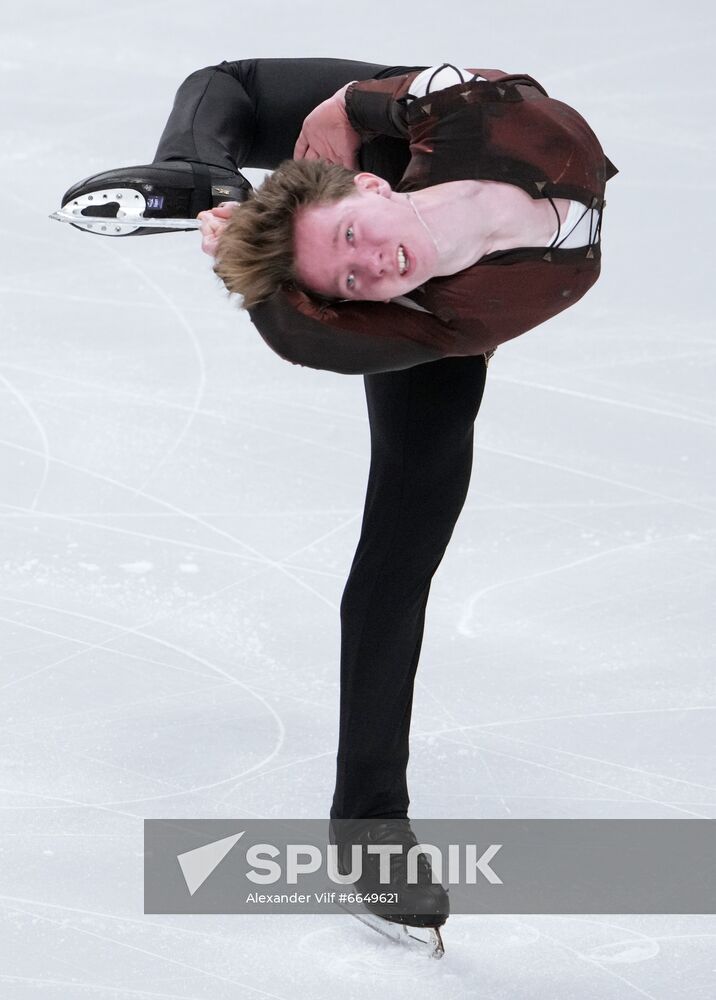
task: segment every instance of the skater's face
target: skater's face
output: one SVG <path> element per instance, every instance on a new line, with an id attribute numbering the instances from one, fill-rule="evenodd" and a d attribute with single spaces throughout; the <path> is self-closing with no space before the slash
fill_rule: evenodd
<path id="1" fill-rule="evenodd" d="M 361 173 L 354 178 L 356 193 L 333 203 L 311 205 L 299 211 L 294 226 L 295 267 L 298 279 L 305 287 L 328 298 L 340 299 L 386 301 L 415 289 L 434 275 L 437 253 L 429 235 L 421 225 L 405 195 L 394 193 L 387 182 L 373 174 Z"/>

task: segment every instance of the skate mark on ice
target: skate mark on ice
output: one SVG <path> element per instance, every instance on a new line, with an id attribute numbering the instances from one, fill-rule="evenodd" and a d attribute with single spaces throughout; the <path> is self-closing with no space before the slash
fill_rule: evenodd
<path id="1" fill-rule="evenodd" d="M 322 602 L 335 610 L 335 604 L 327 599 L 323 594 L 295 575 L 283 562 L 273 559 L 233 534 L 192 513 L 177 506 L 168 501 L 142 491 L 137 492 L 130 486 L 107 475 L 90 470 L 54 456 L 49 456 L 50 462 L 79 473 L 129 492 L 134 492 L 146 499 L 208 529 L 212 533 L 230 540 L 258 558 L 264 569 L 275 569 L 306 590 Z M 35 455 L 40 454 L 36 450 L 11 442 L 0 440 L 0 444 L 4 444 L 13 449 L 26 453 Z M 340 525 L 330 531 L 342 530 Z M 345 523 L 349 523 L 358 516 L 357 514 Z"/>
<path id="2" fill-rule="evenodd" d="M 670 782 L 680 783 L 692 788 L 700 788 L 710 792 L 716 792 L 716 788 L 652 771 L 572 751 L 501 733 L 493 733 L 495 737 L 556 754 L 563 754 L 576 759 L 598 764 L 631 772 L 636 775 L 648 778 L 656 778 Z"/>
<path id="3" fill-rule="evenodd" d="M 35 510 L 39 499 L 48 479 L 50 463 L 50 446 L 45 428 L 36 412 L 23 393 L 0 372 L 0 380 L 17 400 L 29 416 L 31 421 L 39 433 L 43 448 L 41 455 L 43 459 L 43 471 L 39 483 L 36 488 L 30 509 Z"/>
<path id="4" fill-rule="evenodd" d="M 282 748 L 285 741 L 285 727 L 280 716 L 269 702 L 261 695 L 253 691 L 250 686 L 234 677 L 218 665 L 199 655 L 166 640 L 144 633 L 141 626 L 118 626 L 97 617 L 56 608 L 36 602 L 7 599 L 22 605 L 61 613 L 70 616 L 118 628 L 125 634 L 135 634 L 156 644 L 182 654 L 207 668 L 227 680 L 235 687 L 246 691 L 259 701 L 276 723 L 277 733 L 275 747 L 263 759 L 245 770 L 215 782 L 187 788 L 180 792 L 164 795 L 135 797 L 103 803 L 103 805 L 120 805 L 144 802 L 154 802 L 220 787 L 254 772 L 263 767 L 276 757 Z M 114 635 L 100 643 L 88 644 L 88 648 L 69 655 L 64 662 L 85 653 L 90 649 L 99 649 L 118 637 Z M 22 677 L 16 681 L 10 682 L 3 687 L 8 687 L 20 682 Z M 44 671 L 46 667 L 34 672 L 34 676 Z"/>
<path id="5" fill-rule="evenodd" d="M 593 480 L 643 494 L 647 496 L 672 503 L 685 508 L 713 515 L 716 511 L 710 507 L 692 503 L 677 497 L 671 496 L 608 477 L 543 459 L 539 459 L 529 455 L 517 453 L 493 447 L 482 445 L 481 450 L 495 455 L 568 473 L 578 477 Z"/>
<path id="6" fill-rule="evenodd" d="M 176 452 L 188 433 L 196 417 L 203 397 L 206 384 L 206 365 L 205 358 L 194 329 L 183 311 L 174 303 L 170 297 L 146 272 L 141 270 L 128 255 L 119 252 L 114 246 L 101 243 L 102 249 L 135 273 L 139 275 L 162 301 L 170 312 L 174 315 L 180 326 L 185 332 L 191 344 L 198 363 L 198 379 L 194 391 L 194 399 L 187 417 L 173 443 L 136 488 L 135 493 L 141 494 L 149 482 L 172 455 Z"/>
<path id="7" fill-rule="evenodd" d="M 487 594 L 495 592 L 504 588 L 551 576 L 621 553 L 647 548 L 659 544 L 691 538 L 692 533 L 685 533 L 624 544 L 549 568 L 511 578 L 482 588 L 467 598 L 456 625 L 457 630 L 460 634 L 473 638 L 488 630 L 488 626 L 476 627 L 470 625 L 478 601 Z M 510 627 L 538 620 L 546 615 L 597 605 L 606 601 L 613 600 L 615 596 L 613 592 L 604 598 L 599 598 L 580 604 L 558 608 L 528 616 L 516 622 L 510 622 Z M 703 578 L 703 573 L 699 572 L 682 578 L 686 580 Z M 646 591 L 657 589 L 664 585 L 661 581 L 649 587 L 642 588 Z"/>
<path id="8" fill-rule="evenodd" d="M 627 409 L 714 428 L 716 424 L 716 420 L 691 414 L 674 412 L 611 397 L 600 396 L 582 391 L 549 385 L 531 380 L 497 375 L 492 380 L 541 390 L 559 395 L 564 395 L 584 400 Z"/>
<path id="9" fill-rule="evenodd" d="M 85 926 L 71 925 L 71 929 L 77 934 L 86 936 L 134 953 L 157 959 L 162 962 L 234 987 L 240 987 L 249 991 L 253 994 L 273 1000 L 290 1000 L 290 998 L 255 987 L 244 981 L 220 975 L 207 969 L 168 957 L 160 952 L 149 950 L 119 939 L 90 930 Z M 59 927 L 68 928 L 66 920 L 59 920 L 31 911 L 24 910 L 16 905 L 9 905 L 6 901 L 6 909 L 20 913 Z M 74 988 L 83 986 L 81 982 L 71 982 Z M 43 902 L 37 901 L 38 906 L 53 906 Z M 8 901 L 11 897 L 0 896 L 0 900 Z M 72 907 L 57 907 L 66 910 L 73 911 Z M 181 994 L 181 1000 L 186 1000 L 186 994 Z M 117 986 L 110 988 L 116 993 Z M 110 919 L 123 919 L 112 917 Z M 155 994 L 159 996 L 168 994 Z"/>
<path id="10" fill-rule="evenodd" d="M 572 947 L 561 940 L 549 934 L 541 928 L 541 937 L 550 941 L 558 947 L 568 952 L 575 958 L 582 962 L 586 962 L 603 973 L 606 977 L 611 977 L 620 981 L 630 989 L 649 1000 L 661 1000 L 635 984 L 622 975 L 609 968 L 604 964 Z"/>
<path id="11" fill-rule="evenodd" d="M 503 751 L 497 750 L 491 747 L 484 746 L 480 748 L 486 753 L 501 757 L 517 762 L 527 764 L 533 767 L 551 772 L 578 781 L 601 787 L 625 796 L 631 796 L 633 802 L 637 800 L 660 806 L 679 813 L 697 818 L 711 819 L 709 815 L 697 811 L 684 808 L 678 804 L 655 798 L 651 796 L 582 774 L 547 764 L 530 757 L 523 757 Z M 448 741 L 460 745 L 472 747 L 472 744 L 467 744 L 462 741 L 447 737 Z"/>

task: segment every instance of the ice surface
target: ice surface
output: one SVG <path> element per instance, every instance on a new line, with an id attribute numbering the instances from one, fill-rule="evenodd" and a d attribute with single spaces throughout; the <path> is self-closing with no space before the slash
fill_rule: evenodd
<path id="1" fill-rule="evenodd" d="M 445 929 L 446 957 L 440 964 L 403 952 L 346 916 L 151 916 L 142 914 L 142 818 L 156 816 L 327 816 L 333 785 L 338 703 L 339 601 L 359 532 L 369 457 L 362 379 L 292 367 L 270 352 L 218 285 L 194 233 L 109 241 L 47 220 L 68 185 L 96 171 L 150 159 L 179 82 L 194 69 L 228 58 L 323 55 L 399 63 L 451 62 L 529 72 L 588 118 L 621 173 L 608 186 L 602 279 L 582 302 L 549 324 L 497 350 L 477 426 L 474 471 L 468 500 L 432 588 L 414 705 L 410 773 L 413 816 L 710 817 L 715 815 L 713 594 L 715 573 L 713 259 L 713 5 L 604 2 L 412 5 L 285 3 L 254 5 L 158 0 L 122 5 L 39 1 L 2 10 L 2 200 L 1 535 L 0 994 L 5 1000 L 168 998 L 485 998 L 699 999 L 714 996 L 715 919 L 687 916 L 452 916 Z"/>

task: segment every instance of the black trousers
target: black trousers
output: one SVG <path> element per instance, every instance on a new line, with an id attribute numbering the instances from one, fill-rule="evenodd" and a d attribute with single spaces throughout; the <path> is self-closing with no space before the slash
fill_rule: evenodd
<path id="1" fill-rule="evenodd" d="M 433 575 L 441 561 L 466 497 L 472 468 L 474 423 L 483 393 L 487 368 L 483 355 L 443 359 L 399 371 L 364 376 L 371 437 L 371 460 L 360 539 L 341 601 L 340 724 L 336 782 L 330 817 L 406 817 L 409 804 L 406 775 L 414 681 L 423 637 L 427 601 Z M 230 169 L 253 167 L 272 169 L 291 156 L 305 115 L 349 80 L 395 75 L 416 68 L 320 58 L 240 60 L 198 70 L 181 84 L 154 160 L 191 159 Z M 383 137 L 361 147 L 360 166 L 397 183 L 408 161 L 407 143 Z"/>

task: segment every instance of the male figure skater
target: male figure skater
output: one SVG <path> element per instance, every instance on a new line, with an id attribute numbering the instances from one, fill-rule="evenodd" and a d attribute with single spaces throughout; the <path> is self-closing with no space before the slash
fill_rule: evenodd
<path id="1" fill-rule="evenodd" d="M 355 821 L 332 826 L 332 838 L 344 847 L 352 842 L 401 843 L 404 849 L 392 867 L 393 881 L 401 887 L 401 911 L 392 913 L 378 903 L 368 908 L 398 922 L 440 927 L 450 911 L 444 887 L 431 884 L 429 863 L 423 858 L 418 886 L 405 885 L 405 853 L 416 842 L 408 821 L 409 800 L 406 779 L 414 679 L 422 642 L 429 589 L 465 501 L 472 467 L 474 423 L 485 387 L 486 354 L 444 358 L 364 375 L 371 434 L 371 462 L 360 538 L 341 602 L 341 682 L 339 747 L 331 819 Z M 389 67 L 336 59 L 258 59 L 225 63 L 193 72 L 181 86 L 152 165 L 110 171 L 82 181 L 67 192 L 62 203 L 107 203 L 107 216 L 112 218 L 112 190 L 120 188 L 144 199 L 150 214 L 190 217 L 228 200 L 243 201 L 251 188 L 239 172 L 239 167 L 273 168 L 293 155 L 305 117 L 350 81 L 389 78 L 426 67 Z M 398 184 L 409 161 L 407 143 L 391 135 L 377 135 L 357 149 L 357 166 Z M 377 887 L 373 869 L 357 884 L 364 892 Z M 154 231 L 150 219 L 140 234 Z"/>

